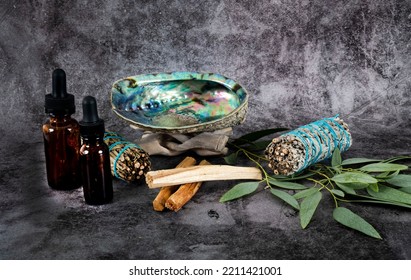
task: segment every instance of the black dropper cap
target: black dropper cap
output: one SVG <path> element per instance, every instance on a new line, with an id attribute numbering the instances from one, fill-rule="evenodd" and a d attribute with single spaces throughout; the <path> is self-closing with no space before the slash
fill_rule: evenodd
<path id="1" fill-rule="evenodd" d="M 97 108 L 97 103 L 95 98 L 91 96 L 85 96 L 82 103 L 83 113 L 83 119 L 79 122 L 80 126 L 80 132 L 81 136 L 86 137 L 103 137 L 105 131 L 104 122 L 103 120 L 99 118 Z"/>
<path id="2" fill-rule="evenodd" d="M 75 106 L 74 95 L 67 93 L 66 84 L 66 73 L 61 69 L 57 69 L 53 71 L 52 80 L 52 93 L 45 96 L 45 112 L 49 114 L 73 114 L 75 111 Z"/>

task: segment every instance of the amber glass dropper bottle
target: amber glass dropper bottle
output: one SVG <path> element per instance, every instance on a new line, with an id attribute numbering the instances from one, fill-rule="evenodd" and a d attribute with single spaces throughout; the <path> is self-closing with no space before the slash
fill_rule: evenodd
<path id="1" fill-rule="evenodd" d="M 75 107 L 74 96 L 67 93 L 66 86 L 66 73 L 61 69 L 57 69 L 53 72 L 52 79 L 52 93 L 45 96 L 45 112 L 49 115 L 49 119 L 43 124 L 43 133 L 45 152 L 47 176 L 48 183 L 51 188 L 59 190 L 68 190 L 77 188 L 81 186 L 81 177 L 79 159 L 80 137 L 80 130 L 79 123 L 70 116 L 75 112 Z"/>
<path id="2" fill-rule="evenodd" d="M 97 110 L 97 104 L 95 98 L 91 96 L 86 96 L 83 100 L 83 118 L 80 122 L 81 145 L 80 152 L 80 157 L 83 181 L 83 190 L 86 203 L 92 205 L 97 205 L 109 203 L 113 197 L 112 179 L 110 161 L 109 150 L 107 146 L 104 142 L 104 133 L 105 129 L 103 120 L 99 118 Z"/>

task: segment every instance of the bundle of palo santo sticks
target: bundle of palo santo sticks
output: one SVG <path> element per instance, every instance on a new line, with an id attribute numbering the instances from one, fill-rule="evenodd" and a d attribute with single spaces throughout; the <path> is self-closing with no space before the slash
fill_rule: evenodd
<path id="1" fill-rule="evenodd" d="M 185 204 L 193 197 L 200 187 L 202 183 L 199 182 L 195 183 L 189 183 L 182 185 L 166 186 L 162 187 L 156 198 L 155 198 L 153 202 L 153 206 L 154 210 L 158 211 L 162 211 L 166 208 L 177 212 Z M 183 168 L 196 165 L 196 160 L 191 157 L 186 157 L 182 162 L 177 165 L 177 168 Z M 208 161 L 203 161 L 202 164 L 208 164 Z"/>
<path id="2" fill-rule="evenodd" d="M 133 143 L 124 140 L 124 138 L 114 132 L 106 132 L 104 136 L 104 142 L 108 145 L 110 152 L 110 158 L 112 175 L 120 179 L 130 182 L 139 180 L 143 176 L 150 170 L 151 164 L 149 159 L 149 155 L 141 148 L 137 145 Z"/>
<path id="3" fill-rule="evenodd" d="M 261 180 L 262 176 L 261 172 L 258 168 L 250 167 L 237 167 L 225 165 L 211 165 L 205 160 L 201 161 L 199 165 L 195 167 L 196 161 L 193 157 L 187 157 L 173 169 L 151 171 L 146 174 L 146 182 L 150 188 L 162 188 L 153 202 L 153 208 L 157 211 L 162 211 L 166 208 L 177 212 L 195 195 L 201 186 L 202 182 L 206 181 L 221 180 L 246 179 Z"/>

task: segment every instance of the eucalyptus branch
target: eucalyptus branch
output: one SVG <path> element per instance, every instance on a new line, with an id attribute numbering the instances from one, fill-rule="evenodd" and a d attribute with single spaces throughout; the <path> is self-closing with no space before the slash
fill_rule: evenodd
<path id="1" fill-rule="evenodd" d="M 224 194 L 220 201 L 224 202 L 236 199 L 256 192 L 258 185 L 264 181 L 267 185 L 264 189 L 268 189 L 276 197 L 299 211 L 300 221 L 302 228 L 307 227 L 315 213 L 317 207 L 322 199 L 322 191 L 326 190 L 333 199 L 335 206 L 333 217 L 337 222 L 375 238 L 382 238 L 370 224 L 347 208 L 341 207 L 339 203 L 364 203 L 392 205 L 405 208 L 411 208 L 411 175 L 404 173 L 409 171 L 409 165 L 393 163 L 399 161 L 411 160 L 411 156 L 405 155 L 390 158 L 385 160 L 362 158 L 353 158 L 342 160 L 340 152 L 336 147 L 332 156 L 331 164 L 323 163 L 316 164 L 297 175 L 286 176 L 270 175 L 262 163 L 268 162 L 263 153 L 257 153 L 262 143 L 268 143 L 269 141 L 254 142 L 271 133 L 281 131 L 281 129 L 271 129 L 264 131 L 258 131 L 239 138 L 230 143 L 230 148 L 234 150 L 232 154 L 224 158 L 228 164 L 236 164 L 238 156 L 242 154 L 262 171 L 264 178 L 258 182 L 246 182 L 235 185 L 231 190 Z M 306 182 L 312 182 L 315 184 L 310 186 Z"/>

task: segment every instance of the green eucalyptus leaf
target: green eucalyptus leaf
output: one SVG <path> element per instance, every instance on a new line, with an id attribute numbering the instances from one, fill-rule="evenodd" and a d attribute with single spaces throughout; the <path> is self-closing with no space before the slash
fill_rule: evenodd
<path id="1" fill-rule="evenodd" d="M 236 199 L 252 193 L 258 188 L 259 184 L 259 182 L 244 182 L 236 185 L 228 191 L 220 198 L 220 202 L 224 202 Z"/>
<path id="2" fill-rule="evenodd" d="M 261 140 L 263 141 L 253 142 L 243 148 L 249 151 L 258 151 L 265 150 L 267 146 L 271 143 L 271 140 Z"/>
<path id="3" fill-rule="evenodd" d="M 389 187 L 388 186 L 380 185 L 379 190 L 378 192 L 373 191 L 375 190 L 367 189 L 367 190 L 369 194 L 373 197 L 384 200 L 398 202 L 411 205 L 411 194 L 404 192 L 400 190 Z"/>
<path id="4" fill-rule="evenodd" d="M 401 170 L 397 170 L 397 171 L 390 173 L 392 172 L 384 172 L 375 176 L 375 178 L 380 179 L 386 179 L 384 180 L 392 178 L 398 175 L 400 171 Z"/>
<path id="5" fill-rule="evenodd" d="M 293 180 L 298 180 L 307 178 L 311 177 L 316 173 L 310 172 L 303 171 L 305 172 L 301 172 L 294 174 L 292 174 L 292 175 L 288 177 Z"/>
<path id="6" fill-rule="evenodd" d="M 283 191 L 275 189 L 272 189 L 270 190 L 273 195 L 279 198 L 294 208 L 298 210 L 300 209 L 298 201 L 291 195 Z"/>
<path id="7" fill-rule="evenodd" d="M 395 176 L 390 178 L 387 180 L 385 181 L 388 183 L 395 186 L 405 188 L 411 188 L 411 175 L 400 174 L 400 175 Z"/>
<path id="8" fill-rule="evenodd" d="M 401 188 L 400 187 L 399 191 L 403 191 L 402 192 L 411 194 L 411 188 L 405 187 Z"/>
<path id="9" fill-rule="evenodd" d="M 300 191 L 293 195 L 293 196 L 295 199 L 299 199 L 304 198 L 313 194 L 319 191 L 319 188 L 313 187 L 305 190 Z"/>
<path id="10" fill-rule="evenodd" d="M 393 201 L 389 201 L 375 197 L 365 195 L 357 194 L 352 197 L 355 197 L 356 199 L 351 201 L 352 202 L 370 203 L 375 204 L 382 204 L 398 206 L 411 209 L 411 205 L 410 205 L 403 203 Z M 357 199 L 358 198 L 365 198 L 363 199 Z"/>
<path id="11" fill-rule="evenodd" d="M 366 183 L 347 183 L 343 184 L 343 185 L 350 188 L 354 190 L 358 190 L 367 188 L 370 185 Z"/>
<path id="12" fill-rule="evenodd" d="M 291 179 L 292 180 L 290 176 L 282 175 L 272 175 L 268 176 L 269 179 L 278 180 L 280 181 L 289 180 Z"/>
<path id="13" fill-rule="evenodd" d="M 307 189 L 308 187 L 304 185 L 298 183 L 292 182 L 279 181 L 272 178 L 268 178 L 268 181 L 270 185 L 273 185 L 282 188 L 292 190 L 296 190 Z"/>
<path id="14" fill-rule="evenodd" d="M 248 144 L 257 140 L 261 138 L 275 133 L 285 131 L 289 129 L 285 128 L 271 128 L 273 129 L 268 129 L 256 131 L 249 133 L 244 135 L 239 138 L 232 141 L 232 144 L 237 145 L 241 145 Z"/>
<path id="15" fill-rule="evenodd" d="M 224 159 L 227 164 L 234 165 L 237 163 L 238 159 L 238 155 L 237 153 L 233 153 L 225 157 L 224 158 Z"/>
<path id="16" fill-rule="evenodd" d="M 322 193 L 320 192 L 315 192 L 315 193 L 309 196 L 305 197 L 301 203 L 300 210 L 300 222 L 301 226 L 304 230 L 307 226 L 310 222 L 316 210 L 318 205 L 322 198 Z"/>
<path id="17" fill-rule="evenodd" d="M 379 162 L 382 160 L 377 159 L 359 158 L 349 158 L 351 159 L 347 159 L 343 161 L 342 161 L 341 165 L 348 165 L 359 164 L 373 162 Z"/>
<path id="18" fill-rule="evenodd" d="M 369 190 L 371 190 L 375 192 L 379 192 L 379 187 L 378 183 L 374 183 L 376 184 L 370 184 L 368 187 Z"/>
<path id="19" fill-rule="evenodd" d="M 388 163 L 401 160 L 410 159 L 411 159 L 411 156 L 395 156 L 397 157 L 393 157 L 385 160 L 382 162 L 386 162 Z"/>
<path id="20" fill-rule="evenodd" d="M 349 184 L 352 183 L 371 184 L 376 183 L 379 181 L 376 179 L 368 174 L 357 172 L 346 172 L 339 174 L 332 177 L 331 180 L 332 180 L 337 183 Z"/>
<path id="21" fill-rule="evenodd" d="M 390 174 L 390 172 L 384 172 L 380 174 L 379 174 L 376 176 L 374 177 L 380 179 L 384 179 L 388 177 Z"/>
<path id="22" fill-rule="evenodd" d="M 338 207 L 334 209 L 333 213 L 333 217 L 335 220 L 343 225 L 361 232 L 367 235 L 378 239 L 382 239 L 378 232 L 376 231 L 374 227 L 362 218 L 350 210 L 346 208 L 342 207 Z"/>
<path id="23" fill-rule="evenodd" d="M 302 173 L 294 174 L 290 176 L 280 175 L 272 175 L 267 178 L 269 178 L 281 181 L 295 181 L 311 177 L 315 174 L 311 172 L 304 172 Z"/>
<path id="24" fill-rule="evenodd" d="M 348 184 L 336 183 L 337 186 L 343 191 L 348 194 L 350 194 L 355 195 L 356 193 L 354 189 L 346 185 L 350 185 Z M 369 184 L 364 185 L 367 187 L 368 185 Z"/>
<path id="25" fill-rule="evenodd" d="M 379 162 L 381 163 L 375 163 L 366 165 L 360 168 L 361 171 L 370 172 L 392 172 L 397 171 L 404 170 L 408 169 L 408 166 L 399 164 L 387 163 Z"/>
<path id="26" fill-rule="evenodd" d="M 344 192 L 340 190 L 334 189 L 332 189 L 331 192 L 338 196 L 343 197 L 345 196 Z"/>
<path id="27" fill-rule="evenodd" d="M 332 157 L 331 166 L 335 168 L 341 166 L 342 161 L 341 154 L 341 153 L 338 147 L 336 147 L 333 153 Z"/>

